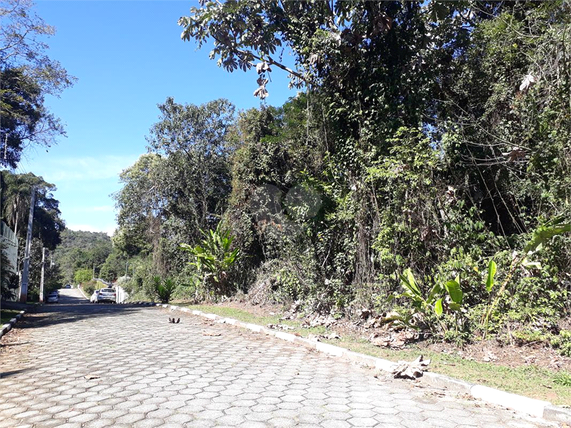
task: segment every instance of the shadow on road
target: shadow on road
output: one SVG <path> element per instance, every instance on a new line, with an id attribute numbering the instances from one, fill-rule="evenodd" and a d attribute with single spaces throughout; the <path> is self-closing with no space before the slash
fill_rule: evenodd
<path id="1" fill-rule="evenodd" d="M 17 329 L 40 328 L 50 325 L 72 323 L 96 317 L 112 318 L 119 317 L 131 312 L 147 309 L 143 307 L 132 305 L 98 304 L 82 303 L 80 304 L 67 304 L 63 303 L 40 306 L 36 307 L 33 314 L 23 317 L 22 322 L 18 323 L 13 327 Z"/>
<path id="2" fill-rule="evenodd" d="M 12 376 L 32 370 L 31 368 L 26 368 L 28 369 L 13 370 L 15 371 L 0 372 L 0 378 L 6 378 Z"/>
<path id="3" fill-rule="evenodd" d="M 82 296 L 65 294 L 61 293 L 59 299 L 59 305 L 64 304 L 90 304 L 89 300 L 87 300 Z M 54 304 L 52 305 L 56 305 L 58 304 Z M 51 305 L 53 304 L 48 304 Z"/>
<path id="4" fill-rule="evenodd" d="M 19 329 L 40 328 L 51 325 L 72 323 L 97 317 L 102 317 L 109 318 L 110 323 L 114 317 L 120 317 L 130 312 L 145 310 L 149 308 L 133 305 L 120 305 L 109 303 L 90 303 L 81 293 L 78 289 L 61 289 L 59 292 L 59 303 L 29 304 L 27 305 L 14 302 L 2 302 L 2 307 L 11 306 L 20 310 L 25 309 L 28 313 L 19 322 L 14 325 L 14 329 Z"/>
<path id="5" fill-rule="evenodd" d="M 14 325 L 14 329 L 18 329 L 41 328 L 50 325 L 72 323 L 96 317 L 100 317 L 111 318 L 120 317 L 130 312 L 143 310 L 147 308 L 135 305 L 120 305 L 109 303 L 91 303 L 76 289 L 61 289 L 59 296 L 59 303 L 32 304 L 21 306 L 23 304 L 3 302 L 2 303 L 10 306 L 14 305 L 19 309 L 24 309 L 29 313 L 23 317 L 21 321 Z"/>
<path id="6" fill-rule="evenodd" d="M 3 348 L 5 348 L 17 346 L 21 346 L 30 343 L 28 342 L 10 343 L 5 344 L 5 343 L 0 342 L 0 349 Z"/>

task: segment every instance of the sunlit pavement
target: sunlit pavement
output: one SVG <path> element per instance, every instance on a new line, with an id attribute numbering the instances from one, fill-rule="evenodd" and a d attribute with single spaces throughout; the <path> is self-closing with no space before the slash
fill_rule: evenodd
<path id="1" fill-rule="evenodd" d="M 26 318 L 17 325 L 14 337 L 4 337 L 0 343 L 0 427 L 211 427 L 215 426 L 332 428 L 339 427 L 532 427 L 553 425 L 475 401 L 468 401 L 408 382 L 374 377 L 374 372 L 269 337 L 184 314 L 179 324 L 168 323 L 169 312 L 158 308 L 105 304 L 89 304 L 76 289 L 60 291 L 60 303 L 42 307 L 43 312 Z"/>

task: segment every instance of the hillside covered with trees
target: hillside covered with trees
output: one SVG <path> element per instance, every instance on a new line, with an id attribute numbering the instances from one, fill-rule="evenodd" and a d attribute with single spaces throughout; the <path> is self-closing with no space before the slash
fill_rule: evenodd
<path id="1" fill-rule="evenodd" d="M 104 233 L 81 231 L 74 231 L 67 229 L 61 235 L 62 241 L 54 255 L 54 258 L 60 269 L 66 283 L 78 283 L 92 279 L 94 272 L 97 278 L 101 274 L 103 265 L 112 251 L 112 246 L 110 237 Z"/>
<path id="2" fill-rule="evenodd" d="M 565 1 L 357 2 L 342 1 L 292 2 L 238 0 L 225 2 L 204 2 L 180 20 L 182 39 L 213 46 L 210 56 L 229 72 L 256 69 L 259 87 L 253 94 L 263 100 L 271 93 L 271 73 L 287 72 L 300 93 L 279 108 L 266 106 L 237 113 L 229 100 L 215 100 L 203 105 L 181 104 L 170 97 L 159 106 L 161 116 L 148 135 L 148 152 L 120 175 L 123 187 L 116 195 L 119 228 L 112 241 L 117 252 L 134 260 L 129 291 L 156 297 L 157 284 L 168 279 L 176 286 L 173 297 L 209 301 L 244 292 L 257 300 L 289 304 L 297 300 L 305 311 L 352 316 L 365 308 L 378 313 L 396 312 L 398 322 L 436 337 L 462 341 L 492 333 L 507 340 L 545 340 L 569 354 L 563 339 L 571 334 L 568 323 L 571 282 L 571 102 L 571 5 Z"/>

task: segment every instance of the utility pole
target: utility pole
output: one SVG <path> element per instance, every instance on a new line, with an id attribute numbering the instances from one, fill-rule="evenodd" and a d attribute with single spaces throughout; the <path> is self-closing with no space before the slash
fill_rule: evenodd
<path id="1" fill-rule="evenodd" d="M 44 298 L 43 299 L 44 294 L 44 284 L 45 264 L 45 255 L 46 247 L 43 247 L 42 252 L 41 276 L 40 283 L 39 302 L 43 304 Z"/>
<path id="2" fill-rule="evenodd" d="M 4 221 L 3 214 L 3 171 L 0 171 L 0 241 L 2 240 L 1 235 L 2 237 L 3 229 L 2 231 L 3 225 L 3 219 Z M 2 249 L 0 246 L 0 282 L 2 279 Z M 2 310 L 1 300 L 2 302 L 1 295 L 0 298 L 0 314 Z"/>
<path id="3" fill-rule="evenodd" d="M 21 283 L 20 294 L 20 303 L 27 303 L 27 298 L 29 275 L 29 269 L 32 235 L 33 221 L 35 204 L 36 196 L 36 189 L 33 185 L 30 206 L 30 211 L 29 216 L 27 233 L 25 250 L 23 271 Z"/>

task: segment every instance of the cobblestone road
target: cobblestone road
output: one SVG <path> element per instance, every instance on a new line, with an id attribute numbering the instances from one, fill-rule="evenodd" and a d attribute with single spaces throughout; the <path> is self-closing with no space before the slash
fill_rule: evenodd
<path id="1" fill-rule="evenodd" d="M 0 350 L 0 427 L 49 427 L 68 428 L 91 427 L 210 427 L 214 426 L 335 428 L 340 427 L 532 427 L 552 425 L 501 409 L 451 396 L 444 396 L 436 390 L 414 386 L 407 382 L 374 377 L 373 372 L 276 339 L 180 313 L 181 324 L 168 323 L 169 314 L 165 309 L 111 305 L 72 304 L 74 290 L 67 292 L 59 305 L 44 307 L 44 312 L 28 316 L 13 332 L 3 338 Z"/>

